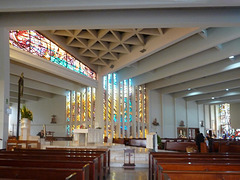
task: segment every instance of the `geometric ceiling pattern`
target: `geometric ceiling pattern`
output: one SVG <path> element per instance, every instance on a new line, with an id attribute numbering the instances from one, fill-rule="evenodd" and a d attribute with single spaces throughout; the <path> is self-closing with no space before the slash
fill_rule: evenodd
<path id="1" fill-rule="evenodd" d="M 149 40 L 154 37 L 162 35 L 164 29 L 158 28 L 136 28 L 134 29 L 88 29 L 66 30 L 51 30 L 50 33 L 54 35 L 60 36 L 65 39 L 66 45 L 72 47 L 77 48 L 80 55 L 88 59 L 90 63 L 95 65 L 106 66 L 113 61 L 118 61 L 122 54 L 129 54 L 138 46 L 144 47 Z"/>

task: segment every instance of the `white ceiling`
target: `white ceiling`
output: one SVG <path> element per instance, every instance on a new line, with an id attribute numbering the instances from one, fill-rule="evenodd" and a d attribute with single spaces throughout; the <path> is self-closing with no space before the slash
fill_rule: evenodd
<path id="1" fill-rule="evenodd" d="M 156 18 L 161 14 L 152 17 L 153 23 L 144 18 L 143 9 L 135 12 L 140 14 L 136 21 L 128 21 L 125 15 L 119 22 L 134 22 L 131 24 L 125 24 L 116 25 L 110 15 L 109 25 L 103 23 L 106 21 L 87 21 L 86 23 L 96 23 L 96 27 L 77 28 L 65 20 L 65 22 L 70 24 L 48 29 L 42 27 L 42 21 L 39 21 L 39 32 L 43 34 L 51 39 L 96 71 L 101 75 L 113 72 L 117 72 L 120 80 L 132 78 L 135 85 L 145 84 L 151 90 L 155 90 L 165 94 L 170 94 L 177 98 L 184 98 L 188 101 L 195 101 L 200 104 L 231 102 L 240 102 L 240 35 L 239 20 L 236 7 L 232 9 L 230 7 L 221 9 L 216 8 L 211 11 L 207 8 L 189 8 L 183 12 L 194 16 L 199 15 L 198 21 L 190 16 L 184 16 L 180 13 L 181 9 L 170 9 L 170 11 L 176 13 L 174 17 L 169 19 L 168 27 L 165 20 L 169 18 L 167 9 L 163 9 L 163 13 L 160 19 L 165 23 L 162 27 Z M 188 7 L 205 7 L 200 1 L 192 1 Z M 146 13 L 146 16 L 154 15 L 156 8 Z M 31 11 L 31 7 L 22 7 L 22 11 Z M 11 96 L 14 95 L 13 89 L 17 88 L 11 84 Z M 172 8 L 174 2 L 168 0 L 168 6 Z M 143 20 L 142 24 L 137 25 L 136 22 L 140 22 L 141 17 Z M 184 6 L 179 1 L 176 7 Z M 238 2 L 234 1 L 232 6 L 237 6 Z M 3 13 L 6 9 L 2 6 L 0 9 Z M 178 20 L 178 12 L 183 20 Z M 234 54 L 235 59 L 228 59 Z M 141 0 L 139 7 L 144 5 Z M 214 6 L 218 6 L 217 1 L 211 1 L 216 3 Z M 34 91 L 29 87 L 28 92 Z M 57 4 L 54 8 L 60 8 Z M 117 12 L 113 12 L 114 18 Z M 54 17 L 58 18 L 59 13 Z M 44 96 L 51 96 L 51 93 Z M 32 96 L 40 97 L 37 94 Z M 67 17 L 69 12 L 65 12 Z M 231 6 L 230 3 L 225 6 Z M 32 11 L 36 11 L 33 7 Z M 20 14 L 22 17 L 26 15 Z"/>

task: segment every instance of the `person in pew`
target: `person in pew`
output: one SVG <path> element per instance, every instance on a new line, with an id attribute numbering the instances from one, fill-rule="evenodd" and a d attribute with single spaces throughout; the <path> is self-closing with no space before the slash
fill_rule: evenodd
<path id="1" fill-rule="evenodd" d="M 39 136 L 41 137 L 39 138 L 44 138 L 44 130 L 42 130 L 36 135 Z"/>
<path id="2" fill-rule="evenodd" d="M 213 141 L 212 134 L 212 130 L 209 130 L 209 135 L 207 136 L 208 144 L 208 148 L 209 152 L 212 152 L 213 148 Z"/>
<path id="3" fill-rule="evenodd" d="M 198 151 L 201 152 L 201 142 L 204 142 L 204 138 L 205 139 L 202 133 L 199 132 L 199 130 L 197 130 L 197 134 L 195 139 L 197 147 L 198 147 Z"/>

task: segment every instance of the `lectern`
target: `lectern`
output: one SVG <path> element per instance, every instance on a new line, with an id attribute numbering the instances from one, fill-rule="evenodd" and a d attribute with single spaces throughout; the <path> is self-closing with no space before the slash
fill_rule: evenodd
<path id="1" fill-rule="evenodd" d="M 135 149 L 124 149 L 124 163 L 123 167 L 129 169 L 134 169 L 135 167 Z"/>

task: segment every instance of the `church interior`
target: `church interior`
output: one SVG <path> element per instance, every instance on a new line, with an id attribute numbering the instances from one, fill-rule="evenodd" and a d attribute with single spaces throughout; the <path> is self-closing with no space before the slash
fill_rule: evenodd
<path id="1" fill-rule="evenodd" d="M 98 179 L 134 179 L 128 169 L 140 176 L 135 179 L 188 179 L 197 178 L 214 179 L 218 177 L 229 179 L 240 179 L 238 158 L 240 149 L 240 123 L 239 119 L 240 97 L 240 3 L 236 1 L 228 2 L 223 0 L 213 1 L 148 1 L 139 0 L 135 2 L 104 0 L 100 2 L 94 1 L 59 0 L 59 4 L 53 1 L 30 2 L 26 0 L 14 2 L 3 2 L 0 8 L 0 94 L 0 178 L 17 178 L 17 174 L 24 179 L 28 179 L 20 172 L 22 167 L 30 178 L 47 179 Z M 10 176 L 4 174 L 8 171 L 19 172 Z M 67 153 L 76 159 L 67 159 Z M 68 171 L 67 165 L 76 171 Z M 124 177 L 116 177 L 124 173 Z M 30 157 L 25 159 L 21 156 Z"/>

